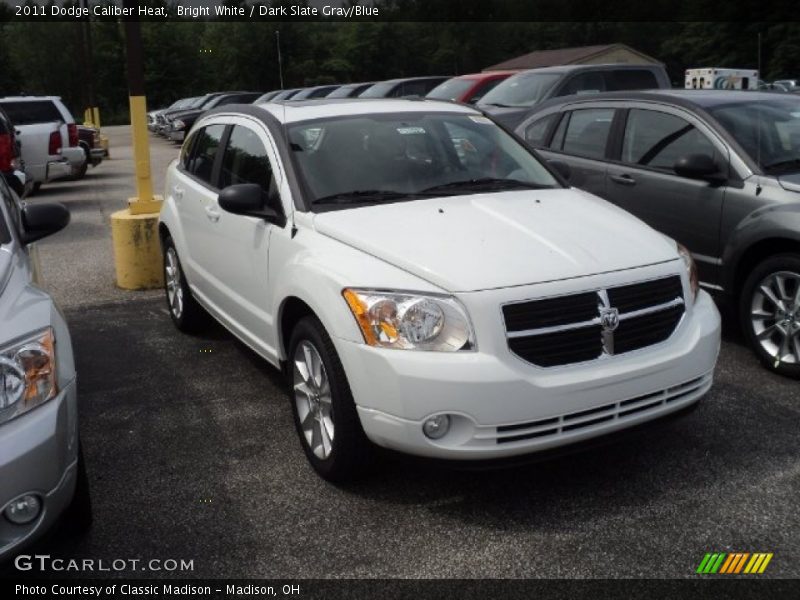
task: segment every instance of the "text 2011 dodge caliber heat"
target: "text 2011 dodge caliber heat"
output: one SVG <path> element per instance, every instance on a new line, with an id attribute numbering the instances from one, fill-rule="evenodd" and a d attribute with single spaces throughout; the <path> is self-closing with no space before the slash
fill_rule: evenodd
<path id="1" fill-rule="evenodd" d="M 413 100 L 324 100 L 291 104 L 231 105 L 207 113 L 198 121 L 169 170 L 160 226 L 168 304 L 173 321 L 182 330 L 198 330 L 212 315 L 254 351 L 289 374 L 296 429 L 311 466 L 325 479 L 342 480 L 364 473 L 376 445 L 420 456 L 458 460 L 483 460 L 527 454 L 584 441 L 689 409 L 709 390 L 720 343 L 720 317 L 708 294 L 698 290 L 694 265 L 686 250 L 625 212 L 588 193 L 569 188 L 528 149 L 476 110 L 447 103 Z"/>

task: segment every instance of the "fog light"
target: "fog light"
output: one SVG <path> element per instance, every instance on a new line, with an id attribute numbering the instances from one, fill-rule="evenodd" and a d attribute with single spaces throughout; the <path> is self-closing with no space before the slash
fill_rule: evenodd
<path id="1" fill-rule="evenodd" d="M 423 432 L 429 439 L 439 439 L 446 435 L 450 427 L 450 419 L 448 415 L 437 415 L 426 420 L 422 425 Z"/>
<path id="2" fill-rule="evenodd" d="M 7 506 L 4 512 L 7 519 L 11 522 L 18 525 L 26 524 L 36 519 L 39 515 L 41 511 L 41 502 L 38 497 L 30 494 L 26 494 L 15 499 Z"/>

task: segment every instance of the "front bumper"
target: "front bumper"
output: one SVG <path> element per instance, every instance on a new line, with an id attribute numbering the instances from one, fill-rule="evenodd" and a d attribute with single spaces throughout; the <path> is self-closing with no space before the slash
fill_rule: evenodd
<path id="1" fill-rule="evenodd" d="M 442 459 L 477 460 L 516 456 L 567 445 L 629 428 L 683 409 L 697 402 L 710 388 L 720 344 L 720 316 L 710 297 L 704 291 L 668 341 L 640 351 L 578 365 L 548 369 L 532 366 L 497 348 L 474 352 L 452 353 L 421 352 L 379 349 L 339 339 L 334 340 L 345 369 L 365 433 L 375 444 L 410 454 Z M 451 416 L 451 430 L 440 440 L 429 440 L 422 432 L 422 422 L 441 412 Z"/>
<path id="2" fill-rule="evenodd" d="M 76 385 L 74 379 L 63 388 L 57 397 L 21 416 L 0 426 L 0 520 L 0 561 L 12 554 L 15 550 L 39 537 L 51 527 L 71 501 L 75 490 L 77 469 L 78 429 Z M 5 518 L 3 511 L 12 500 L 25 493 L 37 494 L 42 502 L 42 512 L 33 522 L 23 525 L 13 524 Z"/>
<path id="3" fill-rule="evenodd" d="M 174 142 L 183 142 L 185 135 L 185 130 L 170 130 L 168 134 L 169 139 Z"/>

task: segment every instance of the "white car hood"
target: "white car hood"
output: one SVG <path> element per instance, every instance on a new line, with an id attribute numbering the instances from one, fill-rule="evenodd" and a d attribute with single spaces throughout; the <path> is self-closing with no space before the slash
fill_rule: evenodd
<path id="1" fill-rule="evenodd" d="M 628 213 L 590 194 L 573 189 L 519 191 L 443 197 L 318 213 L 314 219 L 315 229 L 321 233 L 392 264 L 451 292 L 476 291 L 552 281 L 632 268 L 672 260 L 678 257 L 675 244 Z"/>

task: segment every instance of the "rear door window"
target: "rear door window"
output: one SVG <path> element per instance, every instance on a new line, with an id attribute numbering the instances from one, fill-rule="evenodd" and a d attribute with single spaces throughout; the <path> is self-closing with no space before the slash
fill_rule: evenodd
<path id="1" fill-rule="evenodd" d="M 643 69 L 627 69 L 623 70 L 612 70 L 606 72 L 606 83 L 608 91 L 625 90 L 654 89 L 660 88 L 654 72 Z"/>
<path id="2" fill-rule="evenodd" d="M 197 134 L 197 138 L 192 147 L 190 157 L 186 166 L 187 171 L 203 182 L 216 188 L 216 183 L 214 175 L 214 167 L 223 134 L 225 129 L 224 125 L 219 124 L 217 125 L 211 125 L 198 130 Z"/>
<path id="3" fill-rule="evenodd" d="M 581 109 L 573 111 L 562 119 L 551 147 L 556 150 L 561 150 L 566 153 L 589 158 L 601 159 L 605 157 L 607 144 L 615 111 L 611 108 L 598 108 L 594 109 Z"/>
<path id="4" fill-rule="evenodd" d="M 48 100 L 42 101 L 5 101 L 0 104 L 15 125 L 23 125 L 59 121 L 64 121 L 60 112 L 53 102 Z"/>
<path id="5" fill-rule="evenodd" d="M 684 119 L 668 113 L 653 110 L 639 109 L 631 109 L 628 115 L 622 148 L 622 161 L 631 164 L 672 171 L 675 163 L 679 158 L 691 154 L 704 154 L 715 157 L 716 153 L 715 148 L 709 139 L 693 125 Z"/>

